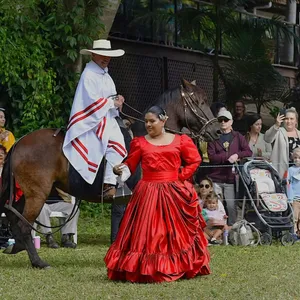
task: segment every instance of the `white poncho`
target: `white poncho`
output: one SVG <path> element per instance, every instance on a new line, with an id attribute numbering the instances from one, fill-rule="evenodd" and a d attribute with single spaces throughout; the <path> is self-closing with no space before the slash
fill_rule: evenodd
<path id="1" fill-rule="evenodd" d="M 123 136 L 115 118 L 118 114 L 118 110 L 114 107 L 114 101 L 108 97 L 116 94 L 116 90 L 114 82 L 107 72 L 107 68 L 104 70 L 91 60 L 86 66 L 82 74 L 78 84 L 73 104 L 65 138 L 63 146 L 63 152 L 72 165 L 88 183 L 92 184 L 94 182 L 98 169 L 105 154 L 107 160 L 112 166 L 121 163 L 127 154 Z"/>

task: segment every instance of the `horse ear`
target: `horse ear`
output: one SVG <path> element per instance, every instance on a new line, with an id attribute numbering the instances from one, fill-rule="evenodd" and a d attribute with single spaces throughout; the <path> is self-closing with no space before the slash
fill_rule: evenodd
<path id="1" fill-rule="evenodd" d="M 188 81 L 183 78 L 182 77 L 181 81 L 184 88 L 188 88 L 190 85 L 190 83 Z"/>
<path id="2" fill-rule="evenodd" d="M 193 92 L 194 90 L 195 85 L 184 79 L 182 79 L 182 84 L 185 89 L 190 92 Z"/>
<path id="3" fill-rule="evenodd" d="M 191 83 L 191 84 L 196 86 L 197 84 L 196 85 L 196 80 L 193 80 Z"/>

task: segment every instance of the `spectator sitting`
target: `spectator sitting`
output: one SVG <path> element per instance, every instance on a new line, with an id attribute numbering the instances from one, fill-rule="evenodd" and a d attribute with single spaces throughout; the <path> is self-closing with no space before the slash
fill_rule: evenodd
<path id="1" fill-rule="evenodd" d="M 267 143 L 272 143 L 273 147 L 271 155 L 271 159 L 272 163 L 282 177 L 288 169 L 290 163 L 292 163 L 292 153 L 295 148 L 300 147 L 300 132 L 297 128 L 298 124 L 298 114 L 295 108 L 290 108 L 286 110 L 285 115 L 278 114 L 275 124 L 266 131 L 264 138 Z M 283 128 L 281 126 L 283 122 Z"/>
<path id="2" fill-rule="evenodd" d="M 65 214 L 67 221 L 71 214 L 74 207 L 74 214 L 75 213 L 74 217 L 61 228 L 62 236 L 61 242 L 63 247 L 68 248 L 76 248 L 76 244 L 72 240 L 74 234 L 75 234 L 77 226 L 79 214 L 79 209 L 75 208 L 74 204 L 63 201 L 60 201 L 55 203 L 49 204 L 45 203 L 37 219 L 38 222 L 46 226 L 50 227 L 51 225 L 50 218 L 51 212 L 61 212 Z M 59 248 L 58 243 L 54 239 L 51 229 L 43 226 L 41 226 L 40 231 L 45 235 L 46 239 L 47 246 L 50 248 Z M 68 194 L 65 195 L 70 197 Z"/>
<path id="3" fill-rule="evenodd" d="M 11 131 L 6 130 L 4 126 L 5 126 L 6 121 L 5 116 L 5 112 L 4 114 L 5 109 L 1 108 L 0 109 L 0 145 L 4 146 L 6 150 L 6 152 L 8 152 L 15 142 L 15 138 Z"/>
<path id="4" fill-rule="evenodd" d="M 206 197 L 212 193 L 215 193 L 217 196 L 219 201 L 218 204 L 219 209 L 223 209 L 221 210 L 225 211 L 222 201 L 219 199 L 222 199 L 221 195 L 215 190 L 214 191 L 214 186 L 212 181 L 210 178 L 206 177 L 200 182 L 200 184 L 195 186 L 195 188 L 197 192 L 199 201 L 199 205 L 203 208 L 205 203 Z"/>
<path id="5" fill-rule="evenodd" d="M 247 127 L 246 108 L 245 103 L 241 100 L 237 101 L 236 100 L 234 111 L 233 124 L 232 126 L 234 131 L 236 131 L 244 135 L 246 134 L 248 128 Z"/>
<path id="6" fill-rule="evenodd" d="M 211 164 L 219 166 L 210 168 L 210 177 L 213 181 L 215 186 L 217 184 L 222 190 L 222 194 L 227 205 L 228 219 L 228 225 L 232 226 L 235 222 L 237 213 L 235 198 L 235 189 L 234 185 L 235 181 L 235 176 L 232 171 L 232 164 L 236 163 L 239 160 L 246 157 L 252 156 L 252 152 L 244 136 L 237 132 L 232 130 L 232 114 L 228 111 L 221 111 L 218 116 L 218 120 L 220 124 L 220 128 L 222 133 L 218 140 L 208 143 L 208 153 Z"/>
<path id="7" fill-rule="evenodd" d="M 253 157 L 261 157 L 266 159 L 270 159 L 272 148 L 271 144 L 265 142 L 264 138 L 264 134 L 261 133 L 262 125 L 262 119 L 260 115 L 258 114 L 253 114 L 255 115 L 250 115 L 247 117 L 248 123 L 248 131 L 246 135 L 246 139 L 253 154 Z"/>
<path id="8" fill-rule="evenodd" d="M 288 180 L 287 191 L 288 201 L 292 203 L 293 210 L 294 214 L 294 229 L 295 237 L 299 238 L 300 234 L 300 148 L 295 148 L 293 151 L 293 161 L 295 165 L 289 168 L 288 171 Z"/>
<path id="9" fill-rule="evenodd" d="M 204 203 L 206 199 L 206 198 L 210 193 L 215 192 L 213 182 L 209 177 L 206 177 L 200 181 L 199 185 L 196 185 L 195 188 L 197 192 L 200 206 L 203 208 Z M 222 199 L 222 197 L 216 193 L 218 196 L 218 200 Z M 220 200 L 219 205 L 223 207 L 223 205 L 221 201 Z"/>
<path id="10" fill-rule="evenodd" d="M 226 220 L 227 218 L 223 205 L 221 206 L 219 205 L 220 201 L 218 199 L 218 195 L 213 192 L 208 195 L 207 196 L 204 205 L 203 212 L 203 216 L 207 218 L 207 227 L 204 228 L 204 231 L 205 235 L 209 242 L 209 244 L 214 245 L 219 244 L 219 241 L 218 241 L 221 237 L 224 229 L 226 225 Z"/>

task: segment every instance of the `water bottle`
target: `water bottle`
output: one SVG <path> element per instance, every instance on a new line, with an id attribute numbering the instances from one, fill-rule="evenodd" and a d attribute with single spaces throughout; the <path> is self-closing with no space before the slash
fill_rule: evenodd
<path id="1" fill-rule="evenodd" d="M 10 246 L 14 244 L 15 244 L 15 239 L 9 239 L 7 243 L 8 243 L 8 246 Z"/>
<path id="2" fill-rule="evenodd" d="M 240 237 L 241 245 L 245 246 L 249 244 L 248 238 L 247 235 L 247 230 L 245 226 L 246 225 L 242 225 L 240 229 Z"/>
<path id="3" fill-rule="evenodd" d="M 226 245 L 227 247 L 228 243 L 228 231 L 226 228 L 223 233 L 223 245 Z"/>
<path id="4" fill-rule="evenodd" d="M 232 173 L 235 174 L 236 172 L 235 167 L 236 166 L 232 165 Z"/>

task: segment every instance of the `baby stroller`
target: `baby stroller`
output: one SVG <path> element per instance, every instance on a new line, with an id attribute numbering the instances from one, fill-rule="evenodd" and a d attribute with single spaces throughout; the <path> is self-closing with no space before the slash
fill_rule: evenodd
<path id="1" fill-rule="evenodd" d="M 254 160 L 247 161 L 239 171 L 241 187 L 243 191 L 240 195 L 243 195 L 242 212 L 244 219 L 253 224 L 261 233 L 261 243 L 264 244 L 271 245 L 273 236 L 274 237 L 281 240 L 282 245 L 291 245 L 294 243 L 293 232 L 293 211 L 290 203 L 288 203 L 284 185 L 276 169 L 268 162 L 264 160 L 252 159 Z"/>

